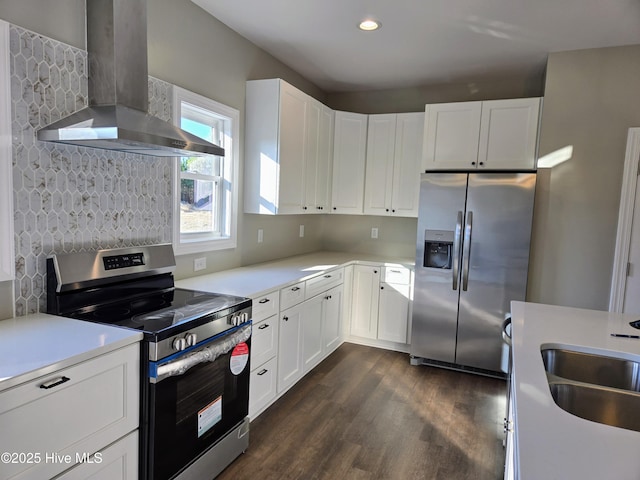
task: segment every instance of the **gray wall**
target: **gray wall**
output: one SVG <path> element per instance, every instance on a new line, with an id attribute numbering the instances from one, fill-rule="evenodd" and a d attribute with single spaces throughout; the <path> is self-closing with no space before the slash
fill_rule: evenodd
<path id="1" fill-rule="evenodd" d="M 633 46 L 554 53 L 549 55 L 540 139 L 540 156 L 546 155 L 566 146 L 574 147 L 571 160 L 539 175 L 536 199 L 528 299 L 537 302 L 607 310 L 613 264 L 620 193 L 628 128 L 640 126 L 640 46 Z"/>
<path id="2" fill-rule="evenodd" d="M 627 127 L 640 125 L 640 111 L 637 81 L 640 76 L 640 47 L 551 54 L 546 81 L 541 142 L 542 155 L 569 144 L 574 145 L 574 159 L 549 173 L 541 174 L 537 198 L 530 279 L 529 300 L 597 308 L 607 307 L 619 193 Z M 201 94 L 244 111 L 244 82 L 249 79 L 281 77 L 334 108 L 365 113 L 420 111 L 427 102 L 457 101 L 542 95 L 543 87 L 539 75 L 501 79 L 494 82 L 436 85 L 407 90 L 355 93 L 325 93 L 293 71 L 208 15 L 188 0 L 154 0 L 148 2 L 149 74 Z M 357 216 L 301 216 L 273 217 L 242 214 L 239 220 L 239 244 L 238 249 L 207 254 L 208 272 L 324 248 L 396 255 L 412 256 L 415 242 L 415 220 Z M 85 48 L 84 21 L 84 0 L 58 0 L 51 2 L 36 0 L 0 0 L 0 18 L 15 24 L 80 48 Z M 178 258 L 178 278 L 191 274 L 194 255 Z M 0 284 L 0 317 L 10 315 L 3 312 L 4 299 L 14 296 L 10 281 Z M 380 227 L 380 238 L 376 241 L 369 239 L 371 226 Z M 257 228 L 264 229 L 264 243 L 257 244 Z M 299 224 L 305 224 L 305 238 L 298 238 Z"/>

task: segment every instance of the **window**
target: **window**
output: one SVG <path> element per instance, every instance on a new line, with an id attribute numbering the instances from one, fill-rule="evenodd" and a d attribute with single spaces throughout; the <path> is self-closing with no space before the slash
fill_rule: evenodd
<path id="1" fill-rule="evenodd" d="M 177 254 L 196 253 L 211 250 L 234 248 L 236 244 L 236 231 L 238 150 L 233 141 L 238 138 L 239 118 L 239 111 L 196 94 L 174 86 L 174 108 L 176 123 L 183 129 L 224 148 L 225 157 L 208 156 L 180 157 L 176 164 L 174 188 L 174 248 Z"/>

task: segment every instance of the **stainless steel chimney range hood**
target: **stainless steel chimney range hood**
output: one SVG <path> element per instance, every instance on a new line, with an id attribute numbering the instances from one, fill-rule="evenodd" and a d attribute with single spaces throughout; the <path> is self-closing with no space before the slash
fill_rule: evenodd
<path id="1" fill-rule="evenodd" d="M 146 0 L 86 0 L 88 67 L 88 86 L 89 106 L 37 131 L 38 140 L 155 156 L 167 156 L 224 155 L 224 149 L 187 132 L 170 123 L 148 114 L 148 83 L 146 11 Z"/>

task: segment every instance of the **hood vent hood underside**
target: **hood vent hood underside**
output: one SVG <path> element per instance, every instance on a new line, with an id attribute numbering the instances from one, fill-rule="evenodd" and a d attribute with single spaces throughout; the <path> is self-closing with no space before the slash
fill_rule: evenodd
<path id="1" fill-rule="evenodd" d="M 148 114 L 148 80 L 147 59 L 146 0 L 86 0 L 87 21 L 88 79 L 89 106 L 38 131 L 36 136 L 40 140 L 103 149 L 156 156 L 169 156 L 224 155 L 224 149 L 187 132 L 170 123 Z"/>

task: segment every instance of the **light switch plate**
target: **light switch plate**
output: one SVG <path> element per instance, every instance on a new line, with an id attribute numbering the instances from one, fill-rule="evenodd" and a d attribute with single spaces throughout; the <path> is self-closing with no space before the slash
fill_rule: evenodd
<path id="1" fill-rule="evenodd" d="M 378 237 L 378 227 L 372 227 L 371 230 L 371 238 L 373 239 L 377 239 Z"/>
<path id="2" fill-rule="evenodd" d="M 257 241 L 258 243 L 262 243 L 263 241 L 263 229 L 258 229 L 257 234 Z"/>
<path id="3" fill-rule="evenodd" d="M 304 225 L 300 225 L 299 228 L 299 237 L 304 237 Z"/>

